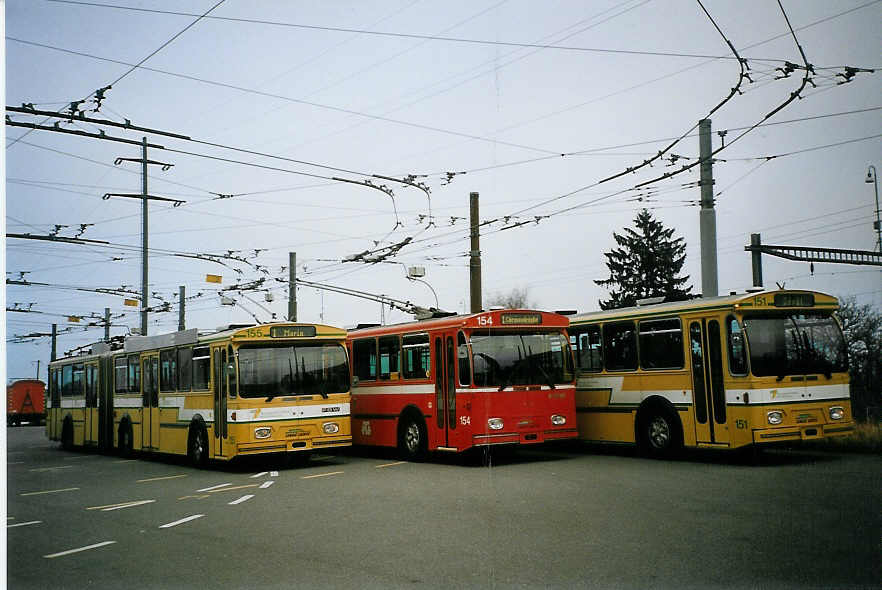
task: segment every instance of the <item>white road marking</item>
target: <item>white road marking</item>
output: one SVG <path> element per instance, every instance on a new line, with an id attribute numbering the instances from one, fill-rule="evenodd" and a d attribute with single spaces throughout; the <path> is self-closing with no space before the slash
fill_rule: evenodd
<path id="1" fill-rule="evenodd" d="M 204 516 L 206 516 L 202 514 L 196 514 L 176 521 L 159 526 L 159 528 L 170 528 L 190 521 L 195 520 Z"/>
<path id="2" fill-rule="evenodd" d="M 68 555 L 97 548 L 117 543 L 114 541 L 106 541 L 104 542 L 95 544 L 83 547 L 43 556 L 45 558 L 50 559 Z"/>
<path id="3" fill-rule="evenodd" d="M 265 482 L 258 487 L 261 489 L 265 489 L 269 487 L 274 484 L 274 481 L 270 480 Z"/>
<path id="4" fill-rule="evenodd" d="M 152 499 L 150 500 L 146 500 L 134 501 L 126 502 L 118 504 L 92 507 L 87 508 L 87 510 L 91 510 L 112 511 L 121 509 L 126 508 L 133 507 L 156 502 L 157 501 Z"/>
<path id="5" fill-rule="evenodd" d="M 278 471 L 271 471 L 270 474 L 271 477 L 278 477 L 279 473 Z"/>
<path id="6" fill-rule="evenodd" d="M 200 492 L 208 492 L 231 485 L 232 484 L 228 482 L 228 483 L 219 484 L 211 487 L 203 488 L 195 491 Z"/>
<path id="7" fill-rule="evenodd" d="M 181 474 L 183 475 L 166 476 L 137 480 L 137 483 L 140 483 L 158 481 L 167 480 L 180 478 L 187 477 L 187 474 Z"/>
<path id="8" fill-rule="evenodd" d="M 17 461 L 15 462 L 7 462 L 7 465 L 14 465 L 22 464 L 26 463 L 22 461 Z"/>
<path id="9" fill-rule="evenodd" d="M 343 471 L 338 471 L 336 472 L 332 472 L 326 473 L 307 476 L 304 476 L 300 479 L 310 479 L 331 476 L 336 475 L 344 473 Z"/>
<path id="10" fill-rule="evenodd" d="M 267 475 L 268 472 L 264 471 L 251 476 L 249 477 L 254 478 L 259 478 L 263 476 Z"/>
<path id="11" fill-rule="evenodd" d="M 28 470 L 31 472 L 42 472 L 58 470 L 71 468 L 74 466 L 57 466 L 56 467 L 36 468 Z"/>
<path id="12" fill-rule="evenodd" d="M 66 488 L 62 489 L 41 491 L 35 492 L 21 493 L 20 496 L 30 496 L 47 494 L 64 492 L 71 491 L 79 490 L 81 488 L 75 487 L 70 488 Z"/>
<path id="13" fill-rule="evenodd" d="M 32 521 L 14 524 L 9 524 L 8 523 L 7 528 L 13 528 L 38 524 L 42 523 L 42 521 L 36 521 Z"/>
<path id="14" fill-rule="evenodd" d="M 396 462 L 385 464 L 383 464 L 375 466 L 376 469 L 383 468 L 400 465 L 407 463 L 404 461 L 398 461 L 400 462 Z"/>
<path id="15" fill-rule="evenodd" d="M 241 489 L 255 487 L 259 485 L 255 483 L 256 484 L 248 484 L 237 486 L 229 487 L 225 487 L 218 489 L 212 490 L 207 493 L 226 492 Z"/>
<path id="16" fill-rule="evenodd" d="M 92 459 L 96 458 L 96 456 L 90 455 L 84 455 L 82 456 L 70 457 L 63 460 L 67 461 L 71 461 L 85 459 Z"/>
<path id="17" fill-rule="evenodd" d="M 114 461 L 114 463 L 125 463 L 138 461 L 135 459 L 124 459 L 126 460 L 122 460 Z"/>
<path id="18" fill-rule="evenodd" d="M 236 505 L 246 501 L 254 497 L 254 495 L 253 494 L 249 494 L 241 497 L 235 500 L 228 503 L 230 505 Z"/>

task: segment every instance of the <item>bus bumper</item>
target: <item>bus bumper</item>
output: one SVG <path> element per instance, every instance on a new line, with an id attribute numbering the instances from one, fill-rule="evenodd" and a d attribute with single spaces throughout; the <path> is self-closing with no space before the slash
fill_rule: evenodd
<path id="1" fill-rule="evenodd" d="M 753 431 L 753 443 L 758 444 L 763 444 L 792 441 L 803 441 L 816 440 L 840 436 L 847 436 L 855 430 L 854 422 L 843 422 L 841 423 L 824 425 L 816 424 L 796 427 L 772 428 Z"/>

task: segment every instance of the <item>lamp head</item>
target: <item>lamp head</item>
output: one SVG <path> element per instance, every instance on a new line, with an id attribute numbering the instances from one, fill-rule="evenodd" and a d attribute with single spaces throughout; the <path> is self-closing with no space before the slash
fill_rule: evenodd
<path id="1" fill-rule="evenodd" d="M 869 167 L 865 180 L 865 183 L 874 183 L 876 179 L 874 173 L 875 171 L 873 167 Z"/>

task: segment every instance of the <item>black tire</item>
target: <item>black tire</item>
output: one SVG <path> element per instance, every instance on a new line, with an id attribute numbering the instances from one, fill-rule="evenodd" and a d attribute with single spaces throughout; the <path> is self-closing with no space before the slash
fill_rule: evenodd
<path id="1" fill-rule="evenodd" d="M 73 424 L 71 420 L 67 419 L 64 423 L 62 428 L 61 443 L 62 449 L 69 451 L 73 449 Z"/>
<path id="2" fill-rule="evenodd" d="M 399 421 L 398 444 L 398 450 L 400 457 L 404 460 L 416 462 L 421 461 L 426 458 L 427 450 L 427 431 L 424 421 L 420 418 L 410 415 L 406 415 Z"/>
<path id="3" fill-rule="evenodd" d="M 204 426 L 200 424 L 192 424 L 188 438 L 188 450 L 187 454 L 191 465 L 198 468 L 202 468 L 207 465 L 209 452 L 207 434 Z"/>
<path id="4" fill-rule="evenodd" d="M 649 456 L 660 458 L 669 458 L 675 455 L 682 448 L 682 431 L 679 421 L 668 412 L 660 409 L 650 411 L 640 423 L 640 441 L 643 452 Z"/>
<path id="5" fill-rule="evenodd" d="M 125 457 L 131 457 L 133 450 L 133 436 L 131 424 L 127 422 L 123 422 L 120 426 L 118 434 L 118 451 L 120 456 Z"/>

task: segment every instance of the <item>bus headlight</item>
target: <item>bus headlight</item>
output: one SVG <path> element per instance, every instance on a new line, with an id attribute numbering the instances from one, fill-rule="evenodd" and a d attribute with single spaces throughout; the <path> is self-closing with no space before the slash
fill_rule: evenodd
<path id="1" fill-rule="evenodd" d="M 339 424 L 332 422 L 328 422 L 323 424 L 322 429 L 325 434 L 335 434 L 339 432 Z"/>
<path id="2" fill-rule="evenodd" d="M 841 420 L 845 415 L 843 407 L 835 406 L 829 408 L 829 415 L 832 420 Z"/>
<path id="3" fill-rule="evenodd" d="M 780 411 L 771 411 L 767 413 L 767 420 L 770 425 L 778 425 L 782 423 L 783 419 L 783 413 Z"/>
<path id="4" fill-rule="evenodd" d="M 488 421 L 488 425 L 491 430 L 501 430 L 504 426 L 504 421 L 500 418 L 489 418 Z"/>
<path id="5" fill-rule="evenodd" d="M 259 427 L 255 428 L 254 435 L 256 439 L 265 439 L 270 437 L 272 431 L 271 427 Z"/>
<path id="6" fill-rule="evenodd" d="M 566 423 L 566 417 L 564 416 L 555 414 L 551 416 L 551 422 L 552 424 L 558 426 L 567 424 Z"/>

